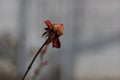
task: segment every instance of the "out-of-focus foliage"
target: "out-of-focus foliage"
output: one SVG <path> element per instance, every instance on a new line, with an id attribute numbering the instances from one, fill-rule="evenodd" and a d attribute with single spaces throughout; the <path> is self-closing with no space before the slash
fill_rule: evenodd
<path id="1" fill-rule="evenodd" d="M 0 35 L 0 80 L 15 80 L 17 76 L 17 71 L 16 66 L 17 56 L 16 58 L 17 54 L 16 51 L 17 53 L 17 41 L 11 34 L 6 32 L 7 33 L 2 33 L 4 34 Z"/>
<path id="2" fill-rule="evenodd" d="M 11 34 L 6 32 L 7 33 L 2 33 L 4 34 L 0 35 L 0 57 L 3 58 L 10 59 L 15 62 L 17 57 L 16 58 L 17 54 L 17 39 L 14 38 Z"/>

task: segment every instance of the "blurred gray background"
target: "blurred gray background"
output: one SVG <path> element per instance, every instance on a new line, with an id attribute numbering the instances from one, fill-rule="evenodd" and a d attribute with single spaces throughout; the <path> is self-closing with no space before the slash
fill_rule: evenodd
<path id="1" fill-rule="evenodd" d="M 43 33 L 46 26 L 43 21 L 49 19 L 54 23 L 63 23 L 64 25 L 65 31 L 64 35 L 60 37 L 61 43 L 62 45 L 60 49 L 56 49 L 51 47 L 50 45 L 47 53 L 43 59 L 48 60 L 48 64 L 42 69 L 41 73 L 36 80 L 93 80 L 120 80 L 120 23 L 120 0 L 0 0 L 0 80 L 18 80 L 22 76 L 31 60 L 35 54 L 35 53 L 43 43 L 46 40 L 43 38 L 41 38 L 42 32 Z M 39 63 L 39 57 L 35 62 L 31 70 L 28 75 L 26 80 L 31 80 L 31 76 L 33 75 L 35 70 Z"/>

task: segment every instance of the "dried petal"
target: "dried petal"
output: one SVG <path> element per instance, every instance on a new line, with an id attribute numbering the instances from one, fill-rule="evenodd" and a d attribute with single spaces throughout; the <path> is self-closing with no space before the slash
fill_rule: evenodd
<path id="1" fill-rule="evenodd" d="M 53 26 L 50 20 L 47 20 L 43 22 L 50 28 L 54 27 Z"/>
<path id="2" fill-rule="evenodd" d="M 58 48 L 62 47 L 61 46 L 61 44 L 59 38 L 58 37 L 54 39 L 53 42 L 53 47 Z"/>

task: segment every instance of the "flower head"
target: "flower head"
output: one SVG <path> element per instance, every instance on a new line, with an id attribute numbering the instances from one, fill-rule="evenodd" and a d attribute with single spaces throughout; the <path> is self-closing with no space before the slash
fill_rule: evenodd
<path id="1" fill-rule="evenodd" d="M 60 36 L 61 35 L 65 32 L 64 31 L 63 24 L 53 24 L 53 30 L 57 32 L 55 33 Z"/>
<path id="2" fill-rule="evenodd" d="M 63 24 L 52 24 L 50 20 L 46 20 L 44 21 L 47 26 L 47 28 L 45 28 L 46 32 L 44 32 L 42 36 L 46 36 L 47 37 L 48 35 L 49 39 L 48 44 L 52 42 L 53 43 L 53 47 L 58 48 L 60 48 L 61 44 L 59 38 L 62 34 L 63 36 L 64 31 L 64 27 Z"/>

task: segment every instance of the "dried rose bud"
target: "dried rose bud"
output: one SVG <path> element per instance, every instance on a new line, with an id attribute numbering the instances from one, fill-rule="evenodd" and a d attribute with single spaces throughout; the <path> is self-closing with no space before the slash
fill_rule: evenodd
<path id="1" fill-rule="evenodd" d="M 55 30 L 58 36 L 59 34 L 59 36 L 62 35 L 64 32 L 64 28 L 63 24 L 53 24 L 53 30 Z"/>
<path id="2" fill-rule="evenodd" d="M 64 32 L 64 28 L 63 24 L 52 24 L 50 20 L 45 20 L 44 22 L 47 26 L 48 27 L 44 29 L 47 31 L 43 33 L 42 38 L 44 36 L 48 36 L 49 38 L 48 43 L 45 44 L 47 45 L 52 42 L 53 46 L 53 47 L 58 48 L 62 47 L 61 46 L 61 43 L 59 39 L 59 38 Z"/>

